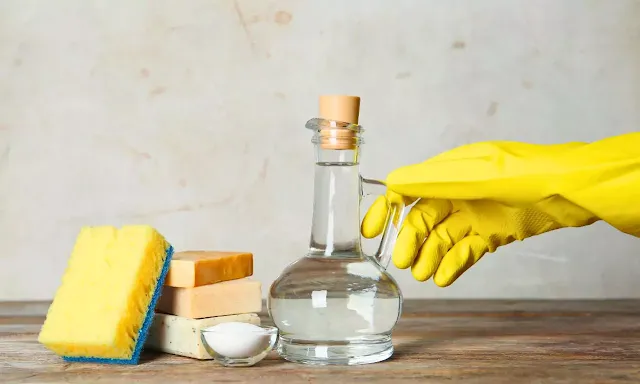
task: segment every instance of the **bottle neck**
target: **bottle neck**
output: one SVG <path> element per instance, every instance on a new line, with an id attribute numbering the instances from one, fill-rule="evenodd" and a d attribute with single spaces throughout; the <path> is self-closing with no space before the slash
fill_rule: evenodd
<path id="1" fill-rule="evenodd" d="M 317 155 L 315 167 L 313 217 L 310 245 L 310 256 L 354 257 L 362 255 L 360 231 L 360 213 L 361 183 L 359 171 L 359 147 L 349 150 L 333 150 L 323 149 L 320 145 L 316 145 L 316 151 Z"/>

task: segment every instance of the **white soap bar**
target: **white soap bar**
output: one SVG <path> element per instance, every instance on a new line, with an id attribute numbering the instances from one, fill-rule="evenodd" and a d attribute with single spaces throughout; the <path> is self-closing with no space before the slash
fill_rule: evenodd
<path id="1" fill-rule="evenodd" d="M 204 360 L 212 359 L 202 344 L 201 337 L 201 330 L 219 324 L 229 322 L 239 322 L 260 325 L 260 319 L 257 314 L 243 314 L 197 319 L 192 319 L 166 314 L 157 313 L 154 317 L 145 346 L 150 349 L 158 350 L 163 352 Z"/>

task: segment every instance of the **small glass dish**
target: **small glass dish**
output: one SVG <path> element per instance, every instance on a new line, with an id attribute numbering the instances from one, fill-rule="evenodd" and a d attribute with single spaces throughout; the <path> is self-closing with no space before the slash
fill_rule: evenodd
<path id="1" fill-rule="evenodd" d="M 214 360 L 227 367 L 248 367 L 254 365 L 266 357 L 269 352 L 275 347 L 278 341 L 278 328 L 270 326 L 255 326 L 261 329 L 250 330 L 244 329 L 215 329 L 216 325 L 201 330 L 201 339 L 204 347 Z"/>

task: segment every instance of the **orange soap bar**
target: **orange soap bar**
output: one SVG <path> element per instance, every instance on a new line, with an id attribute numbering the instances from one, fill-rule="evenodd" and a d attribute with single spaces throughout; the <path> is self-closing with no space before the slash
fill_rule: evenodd
<path id="1" fill-rule="evenodd" d="M 195 287 L 247 277 L 253 275 L 253 255 L 250 253 L 230 252 L 208 251 L 186 251 L 175 253 L 171 261 L 170 266 L 165 282 L 165 286 L 178 287 Z"/>
<path id="2" fill-rule="evenodd" d="M 165 286 L 156 308 L 156 312 L 164 313 L 194 319 L 222 316 L 246 313 L 256 313 L 262 310 L 261 282 L 247 278 L 190 288 L 184 288 Z"/>

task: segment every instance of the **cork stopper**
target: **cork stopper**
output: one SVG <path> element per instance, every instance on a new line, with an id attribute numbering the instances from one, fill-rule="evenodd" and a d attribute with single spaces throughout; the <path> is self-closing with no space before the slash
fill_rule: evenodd
<path id="1" fill-rule="evenodd" d="M 354 124 L 358 124 L 360 103 L 360 98 L 356 96 L 334 95 L 324 95 L 319 97 L 319 110 L 320 118 Z"/>
<path id="2" fill-rule="evenodd" d="M 358 124 L 360 101 L 360 97 L 355 96 L 337 95 L 324 95 L 319 97 L 319 117 L 323 119 L 352 124 Z M 320 145 L 322 149 L 345 150 L 352 150 L 356 148 L 357 133 L 353 130 L 343 127 L 325 127 L 320 130 Z"/>

